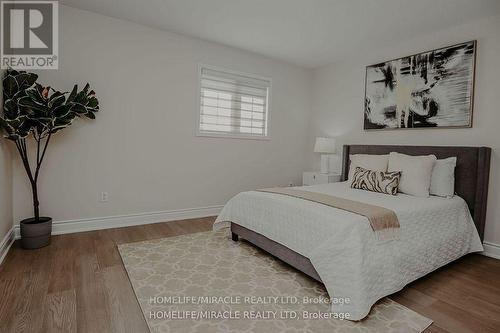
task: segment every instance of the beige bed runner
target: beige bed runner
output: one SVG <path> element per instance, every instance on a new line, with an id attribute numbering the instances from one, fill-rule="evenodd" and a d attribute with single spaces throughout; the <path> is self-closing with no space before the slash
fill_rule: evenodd
<path id="1" fill-rule="evenodd" d="M 313 192 L 290 188 L 267 188 L 258 190 L 258 191 L 285 195 L 294 197 L 315 202 L 364 216 L 368 219 L 372 229 L 377 232 L 388 229 L 395 229 L 400 227 L 398 219 L 394 211 L 383 207 L 368 204 L 321 193 Z"/>

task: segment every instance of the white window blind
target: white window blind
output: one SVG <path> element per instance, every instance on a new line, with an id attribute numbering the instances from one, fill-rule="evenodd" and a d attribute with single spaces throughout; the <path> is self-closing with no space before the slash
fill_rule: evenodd
<path id="1" fill-rule="evenodd" d="M 213 69 L 201 67 L 201 86 L 199 133 L 203 135 L 213 135 L 233 137 L 246 137 L 265 138 L 268 134 L 268 105 L 270 85 L 270 81 L 265 79 Z"/>

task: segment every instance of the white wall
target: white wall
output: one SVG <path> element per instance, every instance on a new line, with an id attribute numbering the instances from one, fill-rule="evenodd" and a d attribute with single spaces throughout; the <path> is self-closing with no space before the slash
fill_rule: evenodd
<path id="1" fill-rule="evenodd" d="M 309 141 L 311 146 L 315 136 L 324 135 L 338 137 L 340 147 L 342 143 L 379 144 L 453 145 L 489 146 L 493 148 L 485 238 L 486 241 L 500 244 L 500 176 L 498 172 L 500 165 L 500 136 L 499 132 L 500 114 L 498 98 L 500 91 L 500 67 L 498 63 L 500 56 L 500 16 L 476 21 L 450 29 L 403 42 L 394 47 L 368 50 L 357 56 L 346 61 L 319 68 L 314 71 L 312 91 L 313 93 L 311 129 Z M 472 40 L 478 39 L 474 116 L 474 125 L 472 129 L 438 129 L 381 131 L 363 132 L 363 110 L 365 66 L 386 60 L 452 44 Z M 309 152 L 310 168 L 318 168 L 318 157 Z"/>
<path id="2" fill-rule="evenodd" d="M 0 247 L 4 238 L 13 226 L 12 203 L 12 169 L 11 156 L 9 148 L 10 142 L 0 137 Z M 0 105 L 3 105 L 2 97 L 3 97 L 1 82 L 0 79 Z M 4 72 L 2 69 L 0 75 L 3 79 Z"/>
<path id="3" fill-rule="evenodd" d="M 10 152 L 7 145 L 10 143 L 5 140 L 0 138 L 0 243 L 4 238 L 13 226 L 12 203 L 12 165 L 10 156 Z"/>
<path id="4" fill-rule="evenodd" d="M 311 73 L 303 69 L 251 53 L 134 24 L 85 11 L 62 6 L 60 13 L 60 70 L 40 72 L 40 81 L 61 90 L 70 90 L 73 84 L 90 82 L 100 101 L 101 111 L 95 121 L 78 121 L 55 137 L 49 148 L 40 181 L 41 214 L 52 216 L 57 221 L 221 205 L 237 192 L 261 187 L 299 183 L 304 166 L 309 123 Z M 198 67 L 199 62 L 233 70 L 251 73 L 273 78 L 270 132 L 272 139 L 268 141 L 195 137 L 197 123 Z M 15 158 L 14 171 L 14 217 L 16 221 L 32 216 L 29 187 L 19 161 Z M 98 202 L 100 191 L 109 191 L 109 203 Z"/>

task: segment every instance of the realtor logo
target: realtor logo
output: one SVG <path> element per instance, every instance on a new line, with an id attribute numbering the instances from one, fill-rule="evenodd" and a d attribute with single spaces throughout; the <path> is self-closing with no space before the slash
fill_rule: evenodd
<path id="1" fill-rule="evenodd" d="M 18 70 L 45 69 L 58 69 L 58 1 L 0 1 L 1 5 L 1 22 L 0 69 L 12 68 Z"/>

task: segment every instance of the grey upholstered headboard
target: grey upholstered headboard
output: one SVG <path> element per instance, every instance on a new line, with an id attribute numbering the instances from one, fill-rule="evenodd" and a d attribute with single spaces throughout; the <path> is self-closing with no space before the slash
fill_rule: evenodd
<path id="1" fill-rule="evenodd" d="M 344 145 L 343 154 L 342 179 L 346 181 L 349 168 L 349 156 L 355 154 L 387 154 L 391 152 L 397 152 L 412 155 L 426 155 L 433 154 L 439 159 L 455 156 L 457 159 L 457 163 L 455 173 L 455 192 L 467 202 L 479 234 L 482 240 L 484 235 L 484 230 L 486 215 L 491 148 L 485 147 L 434 146 L 412 146 L 390 145 Z"/>

